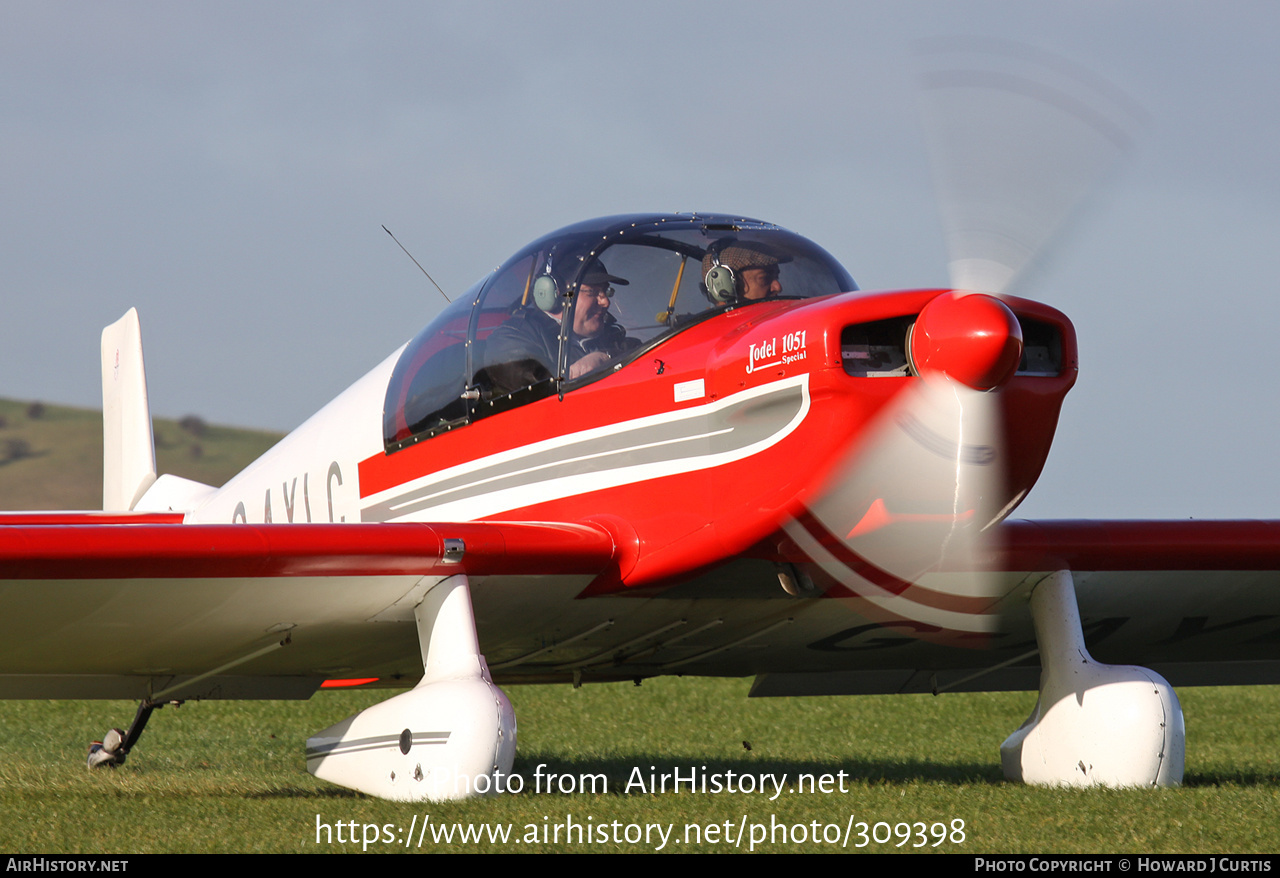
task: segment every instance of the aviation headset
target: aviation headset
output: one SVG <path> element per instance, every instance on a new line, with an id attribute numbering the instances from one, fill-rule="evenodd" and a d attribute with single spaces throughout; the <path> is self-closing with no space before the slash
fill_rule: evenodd
<path id="1" fill-rule="evenodd" d="M 726 238 L 714 243 L 707 251 L 712 259 L 712 265 L 704 277 L 704 287 L 709 298 L 715 303 L 724 304 L 734 301 L 737 295 L 737 279 L 733 270 L 720 262 L 720 254 L 727 247 L 736 242 L 735 238 Z"/>
<path id="2" fill-rule="evenodd" d="M 532 289 L 532 298 L 537 308 L 545 313 L 552 313 L 564 307 L 559 282 L 552 272 L 553 252 L 548 252 L 543 272 L 534 282 Z"/>
<path id="3" fill-rule="evenodd" d="M 545 274 L 540 276 L 535 280 L 532 291 L 533 301 L 538 309 L 548 313 L 560 310 L 563 306 L 560 300 L 559 284 L 551 274 Z"/>

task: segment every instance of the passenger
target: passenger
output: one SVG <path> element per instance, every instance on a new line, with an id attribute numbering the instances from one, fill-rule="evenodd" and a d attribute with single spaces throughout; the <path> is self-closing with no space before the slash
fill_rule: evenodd
<path id="1" fill-rule="evenodd" d="M 493 331 L 485 341 L 484 370 L 495 395 L 509 393 L 551 378 L 556 372 L 561 330 L 565 314 L 564 297 L 558 294 L 565 278 L 546 275 L 535 283 L 534 298 L 538 306 L 524 306 L 503 324 Z M 574 301 L 572 325 L 568 334 L 568 378 L 575 379 L 602 368 L 614 358 L 638 346 L 640 341 L 628 337 L 609 310 L 609 302 L 614 293 L 613 284 L 624 286 L 630 284 L 626 279 L 611 275 L 600 260 L 594 258 L 580 277 Z"/>
<path id="2" fill-rule="evenodd" d="M 711 247 L 703 258 L 702 265 L 705 289 L 710 297 L 718 303 L 757 301 L 780 295 L 782 291 L 780 279 L 780 264 L 790 261 L 790 255 L 778 253 L 762 244 L 751 242 L 734 241 L 718 249 Z"/>

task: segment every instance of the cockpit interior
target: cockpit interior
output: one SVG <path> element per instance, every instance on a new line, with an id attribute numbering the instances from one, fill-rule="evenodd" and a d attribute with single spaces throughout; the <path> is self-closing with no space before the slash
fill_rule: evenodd
<path id="1" fill-rule="evenodd" d="M 729 216 L 678 214 L 610 217 L 576 224 L 533 242 L 457 298 L 405 347 L 394 369 L 384 405 L 384 440 L 389 453 L 440 433 L 556 393 L 568 392 L 626 364 L 692 325 L 722 313 L 772 299 L 810 298 L 857 290 L 854 280 L 829 253 L 805 238 L 768 223 Z"/>

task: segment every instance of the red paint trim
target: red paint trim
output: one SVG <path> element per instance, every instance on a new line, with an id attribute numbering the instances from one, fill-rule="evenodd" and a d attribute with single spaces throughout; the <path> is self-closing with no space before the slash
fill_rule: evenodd
<path id="1" fill-rule="evenodd" d="M 323 681 L 320 686 L 321 689 L 335 689 L 356 687 L 376 682 L 381 678 L 373 677 L 368 678 L 342 679 L 333 679 Z"/>
<path id="2" fill-rule="evenodd" d="M 363 499 L 453 467 L 472 463 L 540 441 L 566 439 L 576 433 L 672 411 L 669 388 L 664 399 L 642 400 L 624 389 L 621 394 L 634 403 L 623 416 L 608 406 L 618 404 L 618 397 L 611 395 L 604 405 L 585 407 L 562 405 L 554 395 L 522 406 L 516 419 L 510 417 L 514 412 L 483 419 L 390 454 L 376 453 L 358 463 L 359 496 Z M 621 382 L 616 373 L 601 381 Z"/>
<path id="3" fill-rule="evenodd" d="M 599 574 L 615 563 L 615 537 L 603 526 L 598 524 L 497 523 L 411 524 L 21 525 L 0 528 L 0 580 L 45 579 L 194 578 L 301 576 L 417 575 L 461 573 L 480 575 L 508 573 Z M 460 563 L 442 560 L 446 539 L 463 539 L 466 551 Z"/>
<path id="4" fill-rule="evenodd" d="M 1243 520 L 1225 521 L 1061 521 L 1008 521 L 999 528 L 999 541 L 1004 544 L 998 555 L 998 568 L 1007 571 L 1035 571 L 1065 569 L 1080 571 L 1110 571 L 1133 570 L 1166 571 L 1193 570 L 1280 570 L 1280 521 Z"/>
<path id="5" fill-rule="evenodd" d="M 852 551 L 845 542 L 826 528 L 813 514 L 810 510 L 804 509 L 796 518 L 797 522 L 817 540 L 822 547 L 838 561 L 858 576 L 893 594 L 898 595 L 910 588 L 912 583 L 881 569 Z"/>
<path id="6" fill-rule="evenodd" d="M 948 611 L 981 615 L 991 611 L 991 597 L 972 597 L 950 594 L 926 588 L 881 569 L 851 550 L 845 542 L 825 528 L 807 508 L 796 519 L 833 557 L 857 575 L 894 594 L 919 605 Z M 838 583 L 837 588 L 828 589 L 825 597 L 865 597 Z"/>

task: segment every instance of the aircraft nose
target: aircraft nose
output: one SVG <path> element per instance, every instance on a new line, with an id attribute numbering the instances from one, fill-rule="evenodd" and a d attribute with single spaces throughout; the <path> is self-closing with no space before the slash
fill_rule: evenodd
<path id="1" fill-rule="evenodd" d="M 977 390 L 988 390 L 1003 385 L 1015 372 L 1022 356 L 1023 342 L 1021 326 L 1013 312 L 999 299 L 986 294 L 951 291 L 933 298 L 921 312 L 912 329 L 909 344 L 909 354 L 915 371 L 920 375 L 941 374 Z"/>

